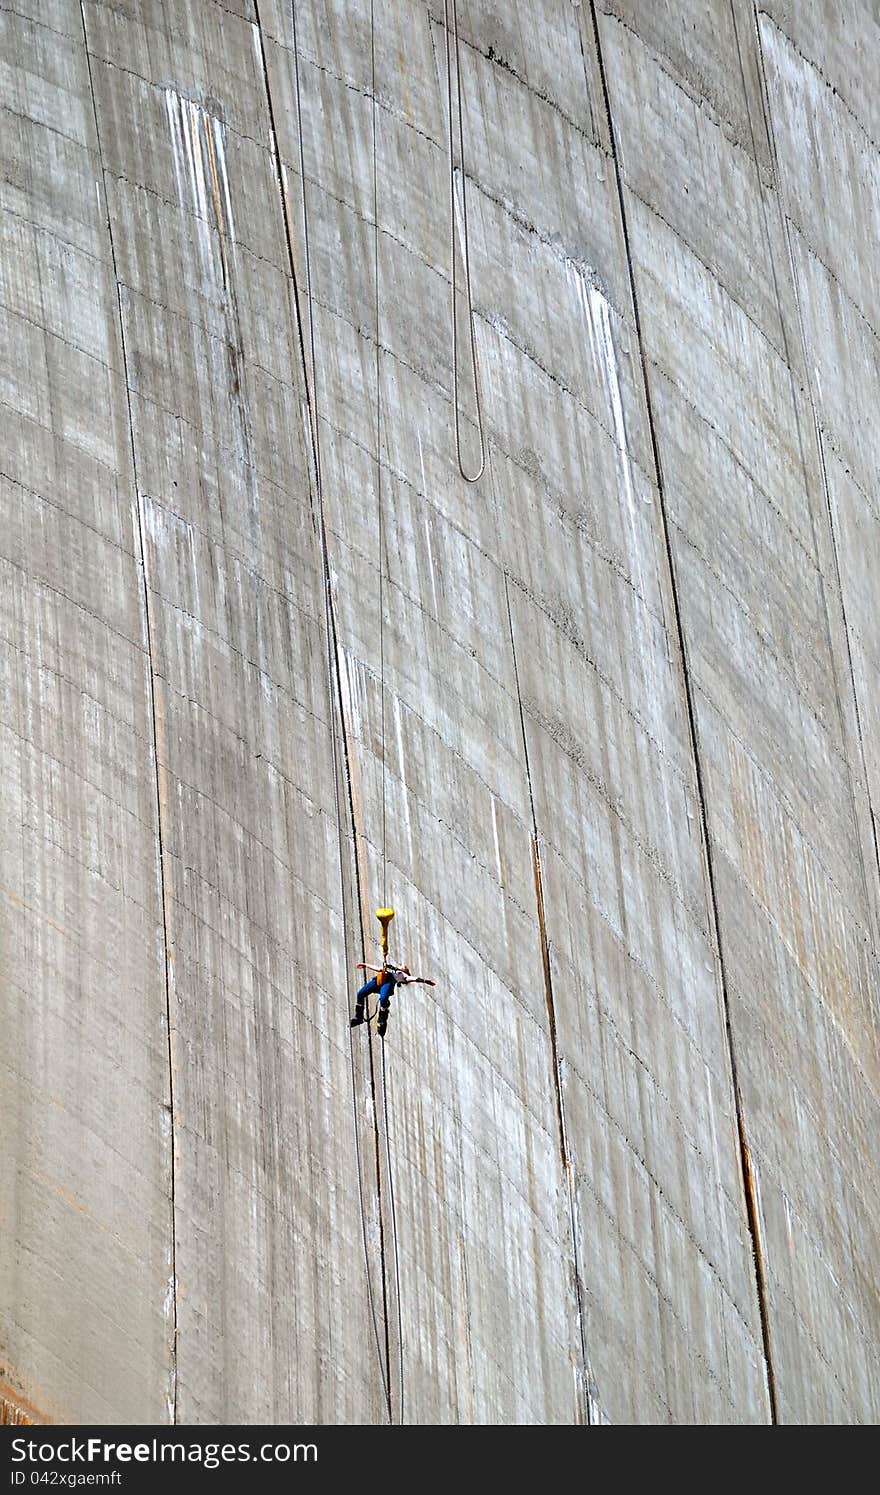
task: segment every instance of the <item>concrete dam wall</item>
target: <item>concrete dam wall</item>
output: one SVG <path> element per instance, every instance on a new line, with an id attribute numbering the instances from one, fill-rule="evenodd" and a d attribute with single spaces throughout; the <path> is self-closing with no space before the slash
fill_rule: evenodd
<path id="1" fill-rule="evenodd" d="M 878 1108 L 880 438 L 878 434 L 880 183 L 877 7 L 857 0 L 458 0 L 458 49 L 439 0 L 127 0 L 0 0 L 0 385 L 2 1074 L 0 1384 L 6 1416 L 72 1422 L 871 1423 L 880 1415 Z M 392 903 L 391 954 L 437 983 L 397 994 L 384 1047 L 372 1026 L 349 1030 L 357 962 L 377 960 L 376 905 Z M 466 482 L 480 462 L 464 254 L 468 251 L 486 468 Z"/>

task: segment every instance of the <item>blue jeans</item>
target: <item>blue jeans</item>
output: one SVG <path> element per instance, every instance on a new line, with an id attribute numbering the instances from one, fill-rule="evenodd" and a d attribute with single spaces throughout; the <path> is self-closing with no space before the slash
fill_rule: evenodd
<path id="1" fill-rule="evenodd" d="M 388 1007 L 395 983 L 392 978 L 388 978 L 379 988 L 378 979 L 375 975 L 359 989 L 357 996 L 357 1006 L 363 1005 L 369 995 L 379 991 L 379 1006 Z"/>

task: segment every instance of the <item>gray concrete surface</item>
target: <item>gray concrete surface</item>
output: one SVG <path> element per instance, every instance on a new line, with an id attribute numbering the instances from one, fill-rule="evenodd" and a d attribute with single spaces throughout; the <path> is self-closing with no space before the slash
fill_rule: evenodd
<path id="1" fill-rule="evenodd" d="M 374 99 L 368 0 L 297 0 L 302 139 L 296 112 L 293 9 L 281 0 L 0 0 L 0 399 L 2 403 L 2 987 L 4 1006 L 0 1394 L 24 1416 L 83 1422 L 874 1423 L 880 1412 L 878 1324 L 878 607 L 878 19 L 861 3 L 459 0 L 469 234 L 488 465 L 479 484 L 462 482 L 454 455 L 443 5 L 376 6 Z M 386 1043 L 347 1028 L 355 960 L 372 957 L 383 895 L 397 908 L 391 947 L 438 984 L 399 996 Z M 478 452 L 463 300 L 458 304 L 465 459 Z M 373 122 L 378 196 L 379 345 L 374 295 Z M 315 399 L 322 483 L 317 485 L 309 398 Z"/>

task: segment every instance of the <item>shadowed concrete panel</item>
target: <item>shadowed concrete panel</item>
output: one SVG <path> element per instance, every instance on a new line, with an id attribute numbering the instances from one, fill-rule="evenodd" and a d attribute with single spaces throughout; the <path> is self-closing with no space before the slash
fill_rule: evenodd
<path id="1" fill-rule="evenodd" d="M 2 1078 L 3 1151 L 0 1179 L 4 1233 L 0 1376 L 44 1420 L 163 1421 L 173 1403 L 173 1312 L 170 1107 L 154 745 L 140 551 L 117 302 L 79 9 L 66 7 L 57 16 L 0 14 L 3 113 L 2 234 L 0 301 L 4 427 L 2 490 L 2 752 L 5 808 L 2 833 L 2 980 L 6 1057 Z"/>

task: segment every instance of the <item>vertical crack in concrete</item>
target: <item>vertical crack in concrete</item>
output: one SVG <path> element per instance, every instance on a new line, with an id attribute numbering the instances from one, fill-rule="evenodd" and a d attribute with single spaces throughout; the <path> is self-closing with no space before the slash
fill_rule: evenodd
<path id="1" fill-rule="evenodd" d="M 847 723 L 838 676 L 843 671 L 850 689 L 861 774 L 860 790 L 866 799 L 877 884 L 880 885 L 880 847 L 866 759 L 861 713 L 852 655 L 851 636 L 841 575 L 838 538 L 828 477 L 822 429 L 813 388 L 806 330 L 789 218 L 786 213 L 758 9 L 754 2 L 751 8 L 758 73 L 760 100 L 766 138 L 770 150 L 776 195 L 797 318 L 805 390 L 809 403 L 823 497 L 823 516 L 826 520 L 843 631 L 845 662 L 838 663 L 823 570 L 819 567 L 820 587 L 834 675 L 835 697 L 842 729 L 846 734 Z M 775 263 L 763 189 L 758 171 L 758 188 L 783 342 L 789 372 L 801 463 L 818 561 L 811 486 L 798 408 L 798 395 L 781 294 Z M 880 911 L 869 890 L 868 858 L 861 834 L 862 817 L 858 813 L 851 755 L 847 752 L 848 778 L 866 900 L 866 915 L 875 923 L 872 932 L 875 945 L 880 937 Z M 757 169 L 757 149 L 734 4 L 730 0 L 732 19 L 753 150 Z"/>
<path id="2" fill-rule="evenodd" d="M 169 900 L 165 862 L 165 839 L 163 831 L 163 804 L 168 803 L 159 751 L 160 713 L 158 704 L 154 655 L 154 625 L 152 612 L 142 500 L 138 476 L 122 293 L 113 232 L 107 181 L 84 6 L 80 1 L 83 42 L 95 130 L 96 147 L 101 174 L 103 200 L 116 296 L 121 353 L 125 386 L 128 430 L 137 522 L 138 563 L 141 577 L 143 625 L 146 642 L 149 688 L 149 706 L 154 772 L 157 825 L 158 871 L 162 912 L 162 936 L 164 957 L 165 1013 L 167 1049 L 170 1159 L 171 1257 L 170 1298 L 172 1321 L 170 1388 L 167 1400 L 170 1423 L 176 1424 L 178 1416 L 178 1350 L 179 1332 L 177 1264 L 176 1169 L 176 1143 L 174 1068 L 174 1026 L 172 1022 L 171 961 L 169 946 Z"/>
<path id="3" fill-rule="evenodd" d="M 757 1183 L 741 1114 L 738 1118 L 738 1131 L 750 1232 L 752 1240 L 762 1333 L 765 1344 L 769 1346 L 770 1332 L 768 1317 L 768 1295 L 765 1258 L 764 1254 Z M 777 1402 L 775 1377 L 772 1359 L 766 1356 L 766 1368 L 769 1394 L 775 1423 L 777 1419 Z"/>
<path id="4" fill-rule="evenodd" d="M 354 846 L 354 896 L 362 957 L 366 950 L 362 888 L 356 847 L 358 835 L 364 836 L 358 825 L 353 791 L 348 729 L 341 678 L 338 633 L 332 595 L 327 527 L 320 464 L 316 368 L 309 372 L 292 229 L 262 25 L 258 0 L 254 0 L 254 11 L 269 118 L 272 149 L 280 198 L 286 247 L 294 300 L 299 358 L 309 410 L 312 445 L 312 471 L 317 503 L 317 525 L 321 556 L 323 596 L 327 641 L 330 729 L 333 754 L 334 789 L 336 794 L 343 924 L 347 970 L 354 971 L 356 964 L 351 946 L 345 843 L 339 794 L 338 743 L 341 739 L 342 774 Z M 390 1424 L 394 1422 L 390 1375 L 390 1325 L 381 1162 L 381 1140 L 379 1134 L 376 1077 L 372 1033 L 368 1030 L 369 1073 L 376 1180 L 384 1337 L 383 1395 Z M 365 1209 L 361 1192 L 361 1220 L 367 1285 L 381 1369 L 382 1355 L 374 1308 Z M 357 1110 L 353 1048 L 350 1044 L 352 1096 L 359 1190 L 362 1191 L 359 1120 Z"/>
<path id="5" fill-rule="evenodd" d="M 545 1001 L 547 1013 L 560 1159 L 566 1187 L 580 1354 L 580 1373 L 576 1379 L 576 1412 L 578 1425 L 591 1425 L 594 1401 L 592 1380 L 587 1351 L 586 1316 L 578 1246 L 576 1178 L 568 1143 L 549 942 L 547 934 L 539 841 L 524 710 L 519 680 L 517 657 L 506 569 L 503 574 L 506 607 L 531 818 L 531 844 L 534 882 L 542 961 Z M 489 460 L 491 471 L 491 450 Z"/>
<path id="6" fill-rule="evenodd" d="M 533 829 L 531 838 L 533 873 L 541 947 L 545 995 L 552 1060 L 560 1151 L 563 1165 L 568 1167 L 557 1031 L 548 936 L 547 938 L 539 844 L 535 822 L 533 806 Z M 522 720 L 522 705 L 518 690 L 518 703 Z M 526 749 L 526 770 L 529 777 L 528 753 Z M 525 740 L 524 724 L 523 735 Z"/>
<path id="7" fill-rule="evenodd" d="M 747 1144 L 735 1044 L 730 1013 L 729 988 L 722 941 L 704 781 L 690 669 L 687 652 L 657 432 L 628 225 L 623 178 L 600 35 L 596 0 L 590 0 L 590 17 L 610 139 L 621 228 L 654 470 L 657 486 L 665 560 L 668 570 L 676 646 L 680 660 L 690 749 L 693 763 L 711 923 L 723 1009 L 726 1041 L 737 1128 L 739 1170 L 750 1242 L 763 1352 L 765 1379 L 771 1425 L 778 1423 L 775 1371 L 772 1356 L 766 1289 L 766 1278 L 756 1205 L 750 1202 L 749 1180 L 753 1175 Z"/>

